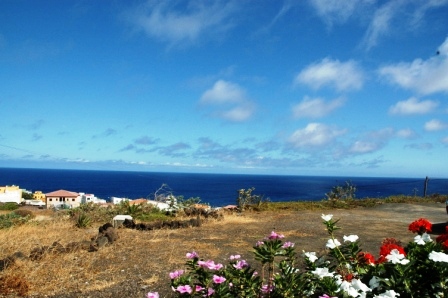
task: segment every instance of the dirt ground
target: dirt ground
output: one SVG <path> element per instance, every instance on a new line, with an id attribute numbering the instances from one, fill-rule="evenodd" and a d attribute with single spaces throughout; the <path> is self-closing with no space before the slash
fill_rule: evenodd
<path id="1" fill-rule="evenodd" d="M 196 251 L 203 258 L 225 263 L 230 255 L 239 254 L 249 262 L 253 261 L 251 250 L 257 240 L 261 240 L 273 230 L 286 236 L 284 240 L 294 242 L 297 251 L 315 251 L 323 254 L 328 237 L 321 219 L 321 211 L 280 212 L 251 212 L 240 215 L 225 215 L 222 221 L 210 220 L 200 227 L 174 230 L 141 231 L 126 229 L 119 229 L 119 241 L 94 253 L 81 252 L 76 255 L 67 255 L 60 258 L 63 265 L 52 262 L 49 256 L 35 264 L 25 262 L 20 266 L 36 271 L 30 276 L 37 276 L 30 281 L 31 285 L 28 297 L 138 297 L 143 298 L 148 291 L 158 291 L 162 297 L 171 297 L 168 272 L 183 268 L 186 252 Z M 342 229 L 336 232 L 341 241 L 343 235 L 355 234 L 359 236 L 364 250 L 377 255 L 381 241 L 385 238 L 393 237 L 405 243 L 411 241 L 415 235 L 408 231 L 408 224 L 422 216 L 435 224 L 443 224 L 448 221 L 444 203 L 426 203 L 424 204 L 385 204 L 370 208 L 361 208 L 349 210 L 333 210 L 325 214 L 332 213 L 335 219 L 340 219 L 339 225 Z M 70 237 L 89 237 L 97 228 L 74 232 Z M 43 280 L 38 282 L 39 271 L 55 274 L 50 281 Z M 51 239 L 42 239 L 43 244 L 51 244 Z M 17 248 L 12 247 L 2 251 L 8 253 Z M 69 241 L 69 238 L 60 238 L 60 242 Z M 11 268 L 2 273 L 6 275 Z M 63 266 L 63 270 L 54 267 Z"/>

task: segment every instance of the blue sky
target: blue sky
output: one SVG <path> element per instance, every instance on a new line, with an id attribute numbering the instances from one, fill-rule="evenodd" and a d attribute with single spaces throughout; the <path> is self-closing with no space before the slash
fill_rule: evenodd
<path id="1" fill-rule="evenodd" d="M 0 5 L 0 167 L 14 167 L 185 172 L 353 176 L 448 177 L 448 0 L 353 0 L 263 1 L 255 0 L 163 1 L 65 1 L 1 0 Z"/>

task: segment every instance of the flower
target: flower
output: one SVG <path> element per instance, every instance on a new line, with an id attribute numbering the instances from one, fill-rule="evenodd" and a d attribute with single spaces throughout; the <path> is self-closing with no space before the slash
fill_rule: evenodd
<path id="1" fill-rule="evenodd" d="M 413 222 L 409 225 L 409 231 L 420 234 L 427 232 L 431 232 L 432 230 L 432 223 L 428 221 L 428 220 L 424 218 L 421 218 Z"/>
<path id="2" fill-rule="evenodd" d="M 249 265 L 245 260 L 242 260 L 238 261 L 235 265 L 234 263 L 233 267 L 239 270 L 243 269 L 244 267 L 248 267 Z"/>
<path id="3" fill-rule="evenodd" d="M 375 264 L 375 259 L 373 255 L 367 252 L 359 252 L 357 256 L 358 261 L 360 264 L 373 265 Z"/>
<path id="4" fill-rule="evenodd" d="M 358 279 L 353 279 L 351 282 L 352 286 L 358 291 L 367 292 L 372 290 L 360 280 Z"/>
<path id="5" fill-rule="evenodd" d="M 315 252 L 306 252 L 305 251 L 304 256 L 307 257 L 310 262 L 313 263 L 319 258 L 317 257 Z"/>
<path id="6" fill-rule="evenodd" d="M 194 251 L 193 250 L 190 254 L 190 252 L 186 254 L 186 256 L 188 259 L 192 259 L 198 257 L 198 254 Z"/>
<path id="7" fill-rule="evenodd" d="M 378 288 L 380 284 L 380 279 L 378 277 L 374 276 L 370 279 L 369 284 L 370 288 L 373 289 Z"/>
<path id="8" fill-rule="evenodd" d="M 289 242 L 285 242 L 282 246 L 282 248 L 290 248 L 294 247 L 295 244 L 291 242 L 287 241 Z"/>
<path id="9" fill-rule="evenodd" d="M 195 292 L 199 292 L 205 289 L 205 288 L 199 285 L 196 285 L 195 288 Z"/>
<path id="10" fill-rule="evenodd" d="M 319 268 L 319 267 L 312 271 L 310 272 L 316 275 L 320 278 L 329 277 L 333 277 L 335 273 L 329 272 L 329 269 L 324 267 L 325 268 Z"/>
<path id="11" fill-rule="evenodd" d="M 333 216 L 333 214 L 330 214 L 326 215 L 322 214 L 321 218 L 325 221 L 323 222 L 327 222 L 331 220 Z"/>
<path id="12" fill-rule="evenodd" d="M 272 233 L 265 239 L 274 240 L 280 239 L 284 238 L 284 235 L 280 234 L 278 234 L 274 231 L 270 232 Z"/>
<path id="13" fill-rule="evenodd" d="M 212 288 L 208 288 L 207 291 L 207 297 L 212 296 L 215 292 L 216 291 Z"/>
<path id="14" fill-rule="evenodd" d="M 400 264 L 405 265 L 409 263 L 410 261 L 404 257 L 406 256 L 398 251 L 400 250 L 394 249 L 392 249 L 390 253 L 390 254 L 385 257 L 388 261 L 393 263 L 394 264 Z"/>
<path id="15" fill-rule="evenodd" d="M 223 266 L 224 265 L 220 264 L 221 263 L 215 264 L 213 260 L 209 260 L 207 261 L 198 261 L 198 265 L 204 268 L 207 268 L 211 270 L 218 270 L 222 268 Z"/>
<path id="16" fill-rule="evenodd" d="M 148 292 L 146 296 L 146 298 L 159 298 L 159 296 L 158 292 Z"/>
<path id="17" fill-rule="evenodd" d="M 215 275 L 213 275 L 213 282 L 217 284 L 220 284 L 226 281 L 226 278 L 221 276 Z"/>
<path id="18" fill-rule="evenodd" d="M 239 255 L 232 255 L 228 258 L 231 260 L 236 260 L 241 258 L 241 256 Z"/>
<path id="19" fill-rule="evenodd" d="M 358 240 L 360 238 L 356 235 L 352 235 L 346 236 L 344 234 L 343 238 L 344 242 L 354 242 Z"/>
<path id="20" fill-rule="evenodd" d="M 379 295 L 375 295 L 372 297 L 377 298 L 397 298 L 395 297 L 400 296 L 400 294 L 395 292 L 394 290 L 388 290 L 384 293 Z"/>
<path id="21" fill-rule="evenodd" d="M 418 235 L 414 237 L 414 242 L 418 244 L 419 245 L 424 245 L 428 242 L 430 242 L 433 240 L 429 237 L 431 236 L 425 232 L 421 235 Z"/>
<path id="22" fill-rule="evenodd" d="M 442 252 L 437 252 L 433 251 L 429 254 L 428 258 L 433 261 L 436 262 L 444 262 L 448 263 L 448 255 Z"/>
<path id="23" fill-rule="evenodd" d="M 171 279 L 175 279 L 181 276 L 184 272 L 183 270 L 177 270 L 173 272 L 168 273 L 170 274 L 169 275 Z"/>
<path id="24" fill-rule="evenodd" d="M 267 285 L 262 285 L 261 290 L 262 293 L 267 293 L 272 292 L 273 288 L 272 284 L 271 286 Z"/>
<path id="25" fill-rule="evenodd" d="M 192 293 L 192 289 L 190 285 L 179 285 L 176 289 L 176 291 L 182 294 L 185 293 L 191 294 Z"/>
<path id="26" fill-rule="evenodd" d="M 384 257 L 379 259 L 385 259 L 383 258 L 390 254 L 390 252 L 394 249 L 398 250 L 400 254 L 406 255 L 406 254 L 403 247 L 401 247 L 395 239 L 385 239 L 387 240 L 383 241 L 383 245 L 380 248 L 380 256 Z"/>
<path id="27" fill-rule="evenodd" d="M 341 243 L 336 239 L 329 239 L 327 242 L 326 247 L 331 248 L 329 249 L 333 249 L 341 245 Z"/>
<path id="28" fill-rule="evenodd" d="M 329 294 L 324 294 L 321 296 L 318 297 L 321 298 L 338 298 L 336 297 L 327 295 Z"/>
<path id="29" fill-rule="evenodd" d="M 262 241 L 256 241 L 258 242 L 254 245 L 257 247 L 264 245 L 264 242 Z"/>

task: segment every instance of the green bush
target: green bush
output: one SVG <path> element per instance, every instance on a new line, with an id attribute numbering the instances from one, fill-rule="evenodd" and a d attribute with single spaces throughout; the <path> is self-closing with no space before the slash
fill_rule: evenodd
<path id="1" fill-rule="evenodd" d="M 10 211 L 18 209 L 19 205 L 13 202 L 9 202 L 5 203 L 0 203 L 0 210 L 8 210 Z"/>
<path id="2" fill-rule="evenodd" d="M 81 228 L 86 228 L 91 226 L 92 222 L 91 218 L 85 213 L 80 213 L 75 216 L 75 223 L 76 227 Z"/>
<path id="3" fill-rule="evenodd" d="M 0 229 L 9 228 L 14 226 L 23 224 L 27 222 L 29 218 L 28 216 L 24 217 L 21 216 L 13 212 L 8 214 L 2 215 L 0 215 Z"/>
<path id="4" fill-rule="evenodd" d="M 14 211 L 15 214 L 20 216 L 23 217 L 28 217 L 28 219 L 36 218 L 35 217 L 35 216 L 33 212 L 29 210 L 23 209 L 19 209 Z"/>

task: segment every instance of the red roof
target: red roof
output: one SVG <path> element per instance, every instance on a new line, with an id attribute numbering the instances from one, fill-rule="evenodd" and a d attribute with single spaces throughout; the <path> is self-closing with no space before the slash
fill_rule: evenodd
<path id="1" fill-rule="evenodd" d="M 46 194 L 46 197 L 78 197 L 79 195 L 79 194 L 75 192 L 71 192 L 66 190 L 58 190 Z"/>

